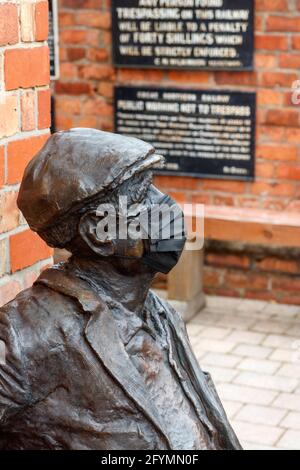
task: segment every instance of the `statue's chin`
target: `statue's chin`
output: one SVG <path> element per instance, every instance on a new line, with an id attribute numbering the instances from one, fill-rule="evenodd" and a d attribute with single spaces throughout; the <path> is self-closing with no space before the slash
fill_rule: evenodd
<path id="1" fill-rule="evenodd" d="M 155 277 L 156 271 L 152 268 L 143 263 L 142 259 L 134 260 L 119 258 L 115 258 L 114 264 L 117 269 L 122 273 L 127 275 L 131 275 L 133 276 L 138 274 L 141 275 L 147 275 Z"/>

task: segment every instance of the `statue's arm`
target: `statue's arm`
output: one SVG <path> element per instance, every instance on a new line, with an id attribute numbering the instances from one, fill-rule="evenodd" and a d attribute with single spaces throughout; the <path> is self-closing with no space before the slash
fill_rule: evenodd
<path id="1" fill-rule="evenodd" d="M 27 385 L 26 362 L 26 357 L 21 342 L 20 335 L 14 326 L 9 314 L 10 307 L 6 306 L 0 310 L 0 428 L 9 425 L 15 415 L 21 411 L 29 401 L 29 390 Z"/>

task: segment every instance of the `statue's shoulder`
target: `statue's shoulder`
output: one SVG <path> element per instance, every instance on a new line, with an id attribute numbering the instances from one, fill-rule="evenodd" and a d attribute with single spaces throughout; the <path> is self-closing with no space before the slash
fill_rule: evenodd
<path id="1" fill-rule="evenodd" d="M 26 289 L 17 294 L 16 297 L 9 302 L 4 305 L 0 308 L 0 320 L 3 321 L 8 318 L 12 322 L 16 322 L 22 318 L 28 310 L 32 311 L 34 313 L 44 304 L 48 294 L 45 289 L 40 286 L 33 286 Z"/>
<path id="2" fill-rule="evenodd" d="M 20 332 L 41 327 L 46 323 L 50 325 L 57 323 L 58 318 L 62 320 L 65 316 L 69 316 L 74 310 L 74 302 L 70 299 L 66 298 L 53 290 L 42 284 L 37 283 L 31 287 L 21 292 L 11 301 L 0 308 L 0 329 L 6 326 L 10 326 Z"/>
<path id="3" fill-rule="evenodd" d="M 32 287 L 21 292 L 10 302 L 0 308 L 0 339 L 6 344 L 8 349 L 16 354 L 20 350 L 26 359 L 30 358 L 34 360 L 38 357 L 42 357 L 54 345 L 67 343 L 69 337 L 74 336 L 81 338 L 85 323 L 82 305 L 86 306 L 86 310 L 94 308 L 94 300 L 90 298 L 88 292 L 84 291 L 75 280 L 73 284 L 61 273 L 55 272 L 51 269 L 42 273 Z M 99 301 L 96 306 L 99 307 Z"/>
<path id="4" fill-rule="evenodd" d="M 55 292 L 65 297 L 70 299 L 78 305 L 81 312 L 91 313 L 98 312 L 107 307 L 106 299 L 101 297 L 101 294 L 95 292 L 88 281 L 88 280 L 76 275 L 74 271 L 68 268 L 68 264 L 64 265 L 58 265 L 51 268 L 42 273 L 42 274 L 36 282 L 38 284 L 42 284 Z"/>

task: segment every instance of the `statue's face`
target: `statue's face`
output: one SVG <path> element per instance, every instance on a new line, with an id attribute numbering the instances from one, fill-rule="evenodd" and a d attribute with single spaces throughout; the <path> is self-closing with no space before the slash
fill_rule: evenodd
<path id="1" fill-rule="evenodd" d="M 186 239 L 183 214 L 181 208 L 168 196 L 159 191 L 155 186 L 151 184 L 142 200 L 136 204 L 128 205 L 126 194 L 120 195 L 118 208 L 105 204 L 98 207 L 98 214 L 101 219 L 97 225 L 97 231 L 98 243 L 109 244 L 110 249 L 107 254 L 121 260 L 137 261 L 156 272 L 168 273 L 178 261 L 184 247 Z"/>
<path id="2" fill-rule="evenodd" d="M 111 197 L 107 197 L 107 202 L 99 205 L 97 209 L 89 211 L 82 216 L 79 225 L 79 231 L 81 238 L 93 253 L 99 257 L 109 259 L 115 265 L 117 264 L 128 272 L 141 272 L 146 271 L 168 273 L 177 263 L 185 245 L 186 237 L 183 212 L 176 202 L 167 195 L 158 190 L 152 183 L 152 176 L 149 171 L 140 174 L 122 184 L 117 194 L 112 193 Z"/>

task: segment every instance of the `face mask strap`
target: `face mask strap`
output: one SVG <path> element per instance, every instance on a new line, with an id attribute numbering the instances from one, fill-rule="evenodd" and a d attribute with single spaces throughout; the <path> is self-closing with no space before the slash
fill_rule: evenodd
<path id="1" fill-rule="evenodd" d="M 178 240 L 174 239 L 170 239 L 168 240 L 162 240 L 155 244 L 150 246 L 150 252 L 154 253 L 169 252 L 177 252 L 182 250 L 185 244 L 185 239 Z"/>

